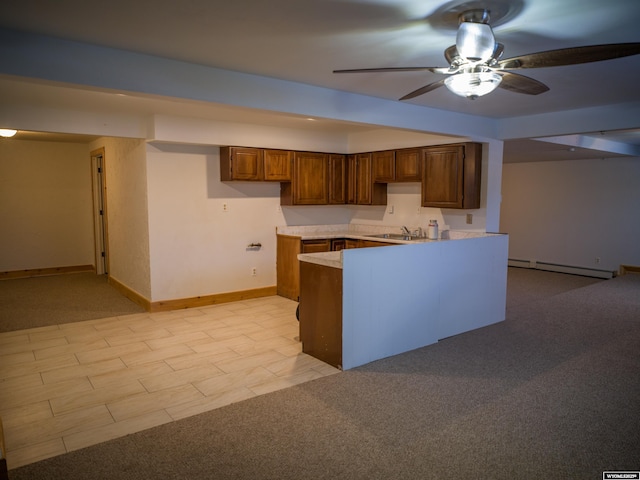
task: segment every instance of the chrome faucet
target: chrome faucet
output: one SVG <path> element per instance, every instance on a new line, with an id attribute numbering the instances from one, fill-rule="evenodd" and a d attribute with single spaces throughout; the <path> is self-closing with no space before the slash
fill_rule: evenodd
<path id="1" fill-rule="evenodd" d="M 410 231 L 406 226 L 402 226 L 402 234 L 407 236 L 411 236 L 411 232 Z"/>

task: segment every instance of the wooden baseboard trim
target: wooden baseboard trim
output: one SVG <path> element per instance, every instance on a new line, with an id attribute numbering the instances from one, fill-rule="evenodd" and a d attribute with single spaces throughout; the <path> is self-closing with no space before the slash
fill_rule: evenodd
<path id="1" fill-rule="evenodd" d="M 629 273 L 636 273 L 636 274 L 640 273 L 640 266 L 622 265 L 620 265 L 620 275 L 623 275 Z"/>
<path id="2" fill-rule="evenodd" d="M 45 276 L 90 272 L 95 272 L 95 267 L 92 265 L 79 265 L 77 266 L 56 267 L 33 269 L 0 272 L 0 280 L 5 279 L 28 278 L 32 277 Z"/>
<path id="3" fill-rule="evenodd" d="M 151 302 L 149 312 L 156 312 L 200 307 L 264 297 L 277 295 L 277 286 L 271 286 L 254 289 L 241 291 L 231 292 L 181 299 Z"/>
<path id="4" fill-rule="evenodd" d="M 146 298 L 137 292 L 131 289 L 111 276 L 108 276 L 108 283 L 111 285 L 123 295 L 135 303 L 143 308 L 147 311 L 151 311 L 151 302 Z"/>

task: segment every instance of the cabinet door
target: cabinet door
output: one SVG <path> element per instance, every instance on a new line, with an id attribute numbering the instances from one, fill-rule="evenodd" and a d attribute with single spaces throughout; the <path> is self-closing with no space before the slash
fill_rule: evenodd
<path id="1" fill-rule="evenodd" d="M 359 240 L 353 239 L 346 239 L 345 242 L 345 249 L 348 249 L 359 248 Z"/>
<path id="2" fill-rule="evenodd" d="M 481 169 L 482 163 L 482 144 L 478 143 L 466 143 L 464 146 L 464 181 L 463 208 L 468 209 L 475 209 L 480 208 L 481 202 L 481 181 L 482 173 Z"/>
<path id="3" fill-rule="evenodd" d="M 302 253 L 310 253 L 327 252 L 331 251 L 331 239 L 315 239 L 313 240 L 302 240 Z"/>
<path id="4" fill-rule="evenodd" d="M 346 159 L 347 164 L 346 175 L 347 175 L 346 182 L 346 204 L 357 204 L 356 189 L 357 176 L 356 173 L 356 159 L 355 155 L 348 155 Z"/>
<path id="5" fill-rule="evenodd" d="M 417 148 L 407 149 L 397 150 L 395 153 L 395 180 L 398 182 L 422 182 L 421 171 L 422 156 L 421 149 Z"/>
<path id="6" fill-rule="evenodd" d="M 329 198 L 328 204 L 343 204 L 347 203 L 347 164 L 345 155 L 341 155 L 331 154 L 329 157 L 329 172 L 328 176 L 329 186 L 329 190 L 328 192 Z"/>
<path id="7" fill-rule="evenodd" d="M 292 183 L 293 193 L 293 201 L 294 205 L 322 205 L 328 203 L 328 154 L 308 152 L 295 152 L 294 159 L 294 166 Z"/>
<path id="8" fill-rule="evenodd" d="M 372 159 L 373 163 L 372 172 L 373 182 L 392 182 L 396 180 L 396 166 L 395 151 L 383 151 L 381 152 L 376 152 L 372 153 Z"/>
<path id="9" fill-rule="evenodd" d="M 397 245 L 398 244 L 395 244 L 370 240 L 359 240 L 358 243 L 359 248 L 363 248 L 378 247 L 384 246 Z"/>
<path id="10" fill-rule="evenodd" d="M 342 306 L 343 302 L 342 269 L 334 268 L 301 261 L 300 268 L 301 283 L 300 287 L 299 320 L 299 334 L 303 352 L 338 368 L 342 368 Z"/>
<path id="11" fill-rule="evenodd" d="M 277 258 L 276 262 L 277 280 L 277 294 L 295 301 L 299 300 L 299 287 L 300 283 L 299 274 L 299 262 L 297 257 L 301 252 L 301 244 L 300 237 L 296 236 L 277 235 Z"/>
<path id="12" fill-rule="evenodd" d="M 269 181 L 291 181 L 291 176 L 293 156 L 293 152 L 282 150 L 264 150 L 264 180 Z"/>
<path id="13" fill-rule="evenodd" d="M 347 203 L 351 204 L 366 205 L 386 205 L 387 201 L 387 183 L 374 183 L 372 176 L 372 153 L 362 153 L 354 155 L 348 157 L 348 182 Z"/>
<path id="14" fill-rule="evenodd" d="M 331 251 L 339 251 L 345 249 L 347 240 L 345 239 L 332 239 L 331 242 Z"/>
<path id="15" fill-rule="evenodd" d="M 233 147 L 221 147 L 220 151 L 221 181 L 230 181 L 234 180 L 241 181 L 259 181 L 263 180 L 263 153 L 262 149 L 255 148 Z"/>
<path id="16" fill-rule="evenodd" d="M 463 208 L 463 173 L 464 147 L 459 145 L 452 146 L 430 147 L 423 149 L 422 206 L 445 208 Z"/>
<path id="17" fill-rule="evenodd" d="M 373 185 L 372 176 L 372 155 L 368 153 L 356 155 L 356 170 L 355 174 L 356 192 L 356 203 L 362 205 L 370 205 L 372 202 L 372 189 Z"/>

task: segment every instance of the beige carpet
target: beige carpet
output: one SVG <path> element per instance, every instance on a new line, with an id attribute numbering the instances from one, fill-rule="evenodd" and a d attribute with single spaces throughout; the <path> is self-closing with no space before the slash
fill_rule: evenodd
<path id="1" fill-rule="evenodd" d="M 115 288 L 108 284 L 106 275 L 96 275 L 92 273 L 77 273 L 72 274 L 13 279 L 0 281 L 0 332 L 4 332 L 51 325 L 144 312 L 144 309 L 120 294 Z"/>

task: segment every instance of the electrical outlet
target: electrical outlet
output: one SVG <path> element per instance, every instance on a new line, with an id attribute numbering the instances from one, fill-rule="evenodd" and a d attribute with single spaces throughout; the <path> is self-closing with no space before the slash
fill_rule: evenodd
<path id="1" fill-rule="evenodd" d="M 421 214 L 421 206 L 418 206 L 417 208 L 417 212 L 415 213 L 420 214 Z"/>
<path id="2" fill-rule="evenodd" d="M 389 205 L 387 209 L 388 214 L 393 214 L 394 212 L 394 207 L 393 205 Z"/>
<path id="3" fill-rule="evenodd" d="M 599 264 L 601 259 L 599 258 L 601 257 L 596 257 L 595 259 L 595 263 L 598 264 Z"/>
<path id="4" fill-rule="evenodd" d="M 228 210 L 228 205 L 225 201 L 225 203 L 223 203 L 223 212 L 227 212 Z"/>
<path id="5" fill-rule="evenodd" d="M 466 217 L 466 223 L 468 224 L 472 224 L 473 222 L 473 214 L 467 214 Z"/>
<path id="6" fill-rule="evenodd" d="M 256 276 L 257 274 L 257 268 L 255 267 L 254 266 L 251 270 L 251 274 L 252 276 Z"/>

